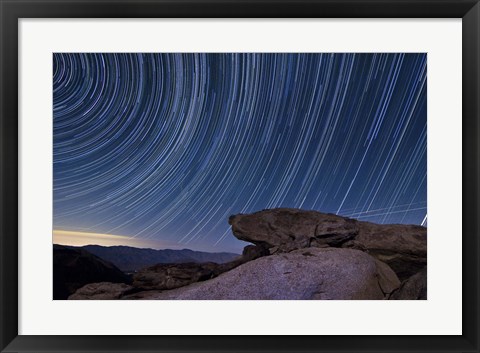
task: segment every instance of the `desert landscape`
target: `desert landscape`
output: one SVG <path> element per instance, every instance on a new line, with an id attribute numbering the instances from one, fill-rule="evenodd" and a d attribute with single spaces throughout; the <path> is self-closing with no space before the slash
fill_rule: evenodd
<path id="1" fill-rule="evenodd" d="M 427 300 L 427 53 L 273 53 L 267 52 L 195 53 L 81 53 L 53 53 L 53 232 L 53 300 Z"/>
<path id="2" fill-rule="evenodd" d="M 264 210 L 250 214 L 237 214 L 229 218 L 233 236 L 253 244 L 245 247 L 241 255 L 229 253 L 205 253 L 188 250 L 160 250 L 113 247 L 86 246 L 82 248 L 54 245 L 53 252 L 54 284 L 54 299 L 85 300 L 336 300 L 427 300 L 427 228 L 422 226 L 397 224 L 384 225 L 360 221 L 335 215 L 297 209 L 279 208 Z"/>

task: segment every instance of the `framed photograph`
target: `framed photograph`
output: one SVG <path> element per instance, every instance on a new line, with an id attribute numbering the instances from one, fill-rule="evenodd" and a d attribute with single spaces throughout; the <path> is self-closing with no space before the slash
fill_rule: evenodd
<path id="1" fill-rule="evenodd" d="M 0 346 L 2 352 L 207 352 L 372 352 L 479 352 L 478 331 L 479 50 L 479 1 L 323 1 L 129 1 L 1 1 L 2 34 L 1 43 L 1 285 Z"/>

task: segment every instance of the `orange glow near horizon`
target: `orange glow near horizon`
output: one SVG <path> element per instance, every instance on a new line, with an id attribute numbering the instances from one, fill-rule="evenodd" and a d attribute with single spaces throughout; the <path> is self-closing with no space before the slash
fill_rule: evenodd
<path id="1" fill-rule="evenodd" d="M 160 244 L 156 241 L 151 241 L 144 239 L 133 238 L 128 236 L 98 233 L 83 232 L 79 231 L 58 230 L 54 229 L 53 232 L 53 244 L 76 246 L 94 245 L 109 246 L 115 246 L 120 245 L 141 248 L 163 249 L 167 248 L 172 249 L 180 249 L 179 244 Z"/>

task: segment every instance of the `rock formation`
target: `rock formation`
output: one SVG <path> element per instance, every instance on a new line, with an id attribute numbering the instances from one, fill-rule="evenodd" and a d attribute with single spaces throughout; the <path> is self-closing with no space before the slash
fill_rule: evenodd
<path id="1" fill-rule="evenodd" d="M 68 297 L 69 300 L 111 300 L 120 299 L 121 297 L 133 292 L 137 290 L 133 287 L 123 283 L 117 283 L 101 282 L 99 283 L 91 283 L 84 286 L 80 288 L 73 294 Z"/>
<path id="2" fill-rule="evenodd" d="M 427 229 L 423 227 L 414 225 L 382 225 L 366 222 L 361 222 L 357 221 L 359 232 L 357 236 L 353 240 L 346 243 L 343 246 L 362 250 L 367 252 L 378 259 L 388 264 L 397 274 L 401 280 L 405 280 L 419 271 L 427 265 Z"/>
<path id="3" fill-rule="evenodd" d="M 95 299 L 243 299 L 247 300 L 262 299 L 396 299 L 426 299 L 427 228 L 411 225 L 380 225 L 313 211 L 281 208 L 231 216 L 229 220 L 233 233 L 237 238 L 255 244 L 246 246 L 241 256 L 222 264 L 210 262 L 197 263 L 159 264 L 144 268 L 134 274 L 132 286 L 100 283 L 85 286 L 72 295 L 70 299 L 82 299 L 88 297 Z"/>
<path id="4" fill-rule="evenodd" d="M 204 281 L 216 277 L 220 272 L 220 265 L 213 263 L 203 263 L 199 264 L 195 263 L 182 263 L 178 264 L 160 264 L 144 269 L 133 275 L 133 285 L 138 288 L 144 290 L 150 290 L 155 289 L 162 290 L 178 288 L 195 282 Z"/>
<path id="5" fill-rule="evenodd" d="M 210 262 L 202 263 L 195 263 L 191 262 L 187 263 L 171 264 L 160 264 L 142 269 L 133 275 L 133 285 L 142 290 L 166 290 L 181 287 L 193 283 L 211 279 L 242 264 L 269 254 L 264 249 L 259 247 L 250 245 L 245 247 L 242 255 L 235 258 L 235 260 L 225 263 L 214 263 Z"/>
<path id="6" fill-rule="evenodd" d="M 288 253 L 262 257 L 246 263 L 215 278 L 204 282 L 194 284 L 173 290 L 160 292 L 143 293 L 142 299 L 191 299 L 214 300 L 214 299 L 265 300 L 293 299 L 297 300 L 316 299 L 385 299 L 388 294 L 399 286 L 400 282 L 395 274 L 389 267 L 361 251 L 349 249 L 321 248 L 297 249 Z"/>
<path id="7" fill-rule="evenodd" d="M 251 242 L 273 254 L 279 252 L 288 252 L 294 249 L 313 247 L 341 247 L 357 249 L 364 251 L 390 266 L 397 274 L 402 281 L 414 274 L 427 265 L 427 229 L 421 226 L 409 225 L 381 225 L 313 211 L 306 211 L 295 209 L 280 208 L 280 209 L 265 210 L 251 214 L 241 214 L 230 217 L 229 222 L 232 227 L 232 232 L 238 239 Z"/>
<path id="8" fill-rule="evenodd" d="M 358 233 L 358 228 L 355 220 L 345 218 L 330 214 L 325 214 L 314 211 L 304 211 L 296 209 L 272 209 L 245 215 L 241 214 L 229 217 L 229 220 L 234 236 L 241 240 L 253 243 L 260 247 L 269 249 L 271 254 L 278 252 L 288 252 L 297 249 L 312 247 L 316 247 L 339 246 L 349 240 L 353 239 Z"/>

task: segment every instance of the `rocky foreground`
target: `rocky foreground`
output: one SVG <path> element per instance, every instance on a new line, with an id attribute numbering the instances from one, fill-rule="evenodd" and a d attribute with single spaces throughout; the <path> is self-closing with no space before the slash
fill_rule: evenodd
<path id="1" fill-rule="evenodd" d="M 380 225 L 319 212 L 294 209 L 272 209 L 249 214 L 241 214 L 230 217 L 233 235 L 239 239 L 253 243 L 244 249 L 242 256 L 224 264 L 206 263 L 159 264 L 141 270 L 134 274 L 132 280 L 121 283 L 112 283 L 107 280 L 97 283 L 90 283 L 76 290 L 68 299 L 156 299 L 163 300 L 184 299 L 214 300 L 218 299 L 235 300 L 305 300 L 309 299 L 356 300 L 364 299 L 377 300 L 381 299 L 414 300 L 427 298 L 427 228 L 411 225 Z"/>

